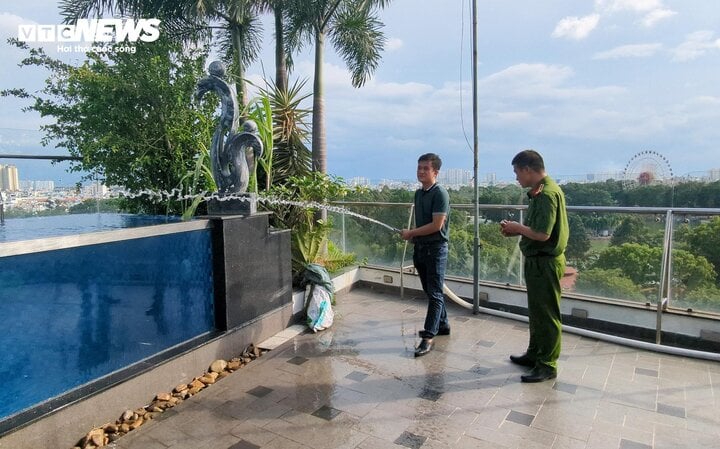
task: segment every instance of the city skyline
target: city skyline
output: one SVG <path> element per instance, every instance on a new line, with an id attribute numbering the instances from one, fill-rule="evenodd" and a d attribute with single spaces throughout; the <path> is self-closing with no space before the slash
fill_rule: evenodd
<path id="1" fill-rule="evenodd" d="M 516 2 L 478 2 L 479 50 L 478 82 L 480 177 L 494 172 L 499 180 L 513 180 L 510 159 L 519 150 L 532 147 L 544 154 L 549 172 L 557 177 L 619 172 L 637 152 L 651 150 L 666 155 L 677 177 L 704 170 L 717 153 L 720 89 L 715 80 L 720 68 L 720 5 L 698 0 L 632 0 L 558 1 L 549 5 L 523 0 Z M 348 70 L 329 44 L 326 50 L 325 75 L 328 154 L 328 172 L 347 179 L 361 175 L 372 179 L 413 179 L 417 155 L 427 152 L 440 153 L 447 167 L 472 168 L 470 49 L 470 1 L 441 2 L 426 0 L 394 0 L 380 14 L 387 40 L 382 60 L 374 76 L 360 90 L 350 87 Z M 61 23 L 56 1 L 32 0 L 0 7 L 0 33 L 3 39 L 16 35 L 18 23 Z M 4 44 L 0 53 L 8 63 L 0 71 L 1 86 L 40 89 L 47 74 L 25 72 L 14 66 L 24 54 Z M 42 120 L 20 112 L 22 104 L 7 97 L 0 108 L 0 128 L 32 131 Z M 273 59 L 270 18 L 265 16 L 265 38 L 260 61 L 248 68 L 248 78 L 262 86 L 262 73 L 272 72 Z M 311 77 L 313 65 L 312 51 L 296 55 L 293 79 Z M 14 142 L 0 130 L 0 144 L 7 145 Z M 71 62 L 78 62 L 82 54 L 63 54 Z M 65 173 L 66 180 L 78 175 Z"/>

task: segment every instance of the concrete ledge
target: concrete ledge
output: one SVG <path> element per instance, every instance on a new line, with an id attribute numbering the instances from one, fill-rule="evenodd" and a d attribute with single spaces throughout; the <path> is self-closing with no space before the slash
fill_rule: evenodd
<path id="1" fill-rule="evenodd" d="M 176 385 L 189 382 L 206 371 L 211 363 L 217 359 L 229 359 L 240 354 L 249 344 L 263 341 L 287 328 L 293 321 L 292 303 L 267 313 L 241 327 L 229 331 L 201 345 L 150 368 L 144 372 L 107 389 L 55 410 L 50 414 L 7 434 L 0 439 L 0 449 L 70 448 L 92 428 L 110 422 L 115 422 L 125 410 L 133 410 L 149 404 L 157 393 L 171 391 Z"/>

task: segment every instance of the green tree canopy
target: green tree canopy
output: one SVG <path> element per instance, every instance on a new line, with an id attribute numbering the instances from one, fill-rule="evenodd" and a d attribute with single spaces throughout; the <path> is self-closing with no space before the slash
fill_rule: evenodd
<path id="1" fill-rule="evenodd" d="M 570 213 L 568 215 L 568 219 L 570 230 L 567 249 L 565 253 L 567 258 L 570 260 L 582 259 L 589 250 L 590 248 L 590 243 L 585 226 L 582 219 L 577 214 Z"/>
<path id="2" fill-rule="evenodd" d="M 690 252 L 699 256 L 703 256 L 713 265 L 716 272 L 720 272 L 720 217 L 716 217 L 711 220 L 694 227 L 688 228 L 685 233 L 684 240 L 687 245 Z"/>
<path id="3" fill-rule="evenodd" d="M 609 298 L 623 299 L 641 301 L 645 298 L 639 286 L 635 284 L 632 280 L 623 275 L 622 269 L 605 269 L 595 268 L 579 272 L 575 285 L 575 289 L 580 293 Z"/>
<path id="4" fill-rule="evenodd" d="M 3 96 L 12 95 L 33 100 L 26 109 L 53 120 L 50 124 L 41 127 L 44 132 L 43 145 L 53 145 L 83 159 L 72 166 L 72 170 L 100 174 L 108 185 L 119 185 L 135 192 L 143 189 L 166 190 L 180 187 L 181 178 L 194 168 L 194 160 L 202 148 L 211 142 L 213 128 L 212 111 L 216 105 L 208 105 L 201 109 L 193 108 L 191 102 L 197 79 L 203 76 L 206 54 L 161 38 L 151 43 L 137 42 L 135 54 L 127 52 L 87 53 L 87 60 L 79 66 L 73 66 L 47 56 L 42 49 L 31 49 L 24 43 L 12 40 L 13 44 L 29 52 L 29 56 L 20 64 L 26 67 L 47 69 L 51 72 L 42 91 L 32 94 L 18 88 L 2 91 Z M 148 213 L 179 212 L 180 204 L 168 211 L 165 204 L 156 204 L 145 197 L 127 201 L 128 210 Z"/>
<path id="5" fill-rule="evenodd" d="M 650 246 L 657 246 L 662 245 L 663 237 L 664 233 L 662 229 L 653 230 L 648 227 L 642 217 L 632 215 L 625 217 L 620 224 L 614 231 L 611 241 L 611 245 L 618 246 L 627 243 L 638 243 Z"/>
<path id="6" fill-rule="evenodd" d="M 619 269 L 624 275 L 638 285 L 651 285 L 659 283 L 662 254 L 662 247 L 650 247 L 646 245 L 635 243 L 625 243 L 619 246 L 611 246 L 601 253 L 592 268 L 611 269 Z M 706 258 L 694 255 L 685 250 L 673 250 L 673 268 L 672 275 L 674 286 L 679 289 L 688 290 L 712 285 L 716 276 L 716 272 Z"/>
<path id="7" fill-rule="evenodd" d="M 563 192 L 565 193 L 566 199 L 568 205 L 583 206 L 612 206 L 616 204 L 613 199 L 610 191 L 604 188 L 602 184 L 587 183 L 583 184 L 575 183 L 569 183 L 562 186 Z"/>

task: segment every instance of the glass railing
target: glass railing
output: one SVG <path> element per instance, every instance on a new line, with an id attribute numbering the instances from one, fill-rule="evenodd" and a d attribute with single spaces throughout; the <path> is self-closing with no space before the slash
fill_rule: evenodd
<path id="1" fill-rule="evenodd" d="M 568 211 L 571 233 L 566 253 L 567 269 L 562 282 L 564 294 L 582 299 L 610 301 L 620 304 L 637 303 L 682 311 L 720 313 L 720 209 L 685 209 L 569 206 Z M 522 221 L 526 205 L 486 205 L 479 205 L 478 225 L 480 244 L 478 267 L 480 281 L 523 286 L 523 260 L 517 244 L 519 239 L 501 237 L 498 223 L 503 219 Z M 373 265 L 396 267 L 412 265 L 412 248 L 388 228 L 345 214 L 330 214 L 334 225 L 331 239 L 336 246 L 357 256 L 358 260 Z M 474 205 L 460 204 L 451 208 L 451 235 L 447 275 L 473 279 Z M 375 219 L 395 228 L 407 228 L 412 222 L 412 203 L 359 203 L 343 202 L 336 204 L 350 211 Z"/>

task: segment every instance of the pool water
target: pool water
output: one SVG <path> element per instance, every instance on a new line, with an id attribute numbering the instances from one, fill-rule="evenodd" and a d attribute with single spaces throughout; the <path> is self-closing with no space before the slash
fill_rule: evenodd
<path id="1" fill-rule="evenodd" d="M 0 257 L 0 327 L 0 377 L 4 381 L 0 392 L 0 421 L 19 412 L 210 331 L 214 328 L 212 254 L 210 229 L 202 229 L 61 249 Z M 149 219 L 124 215 L 98 214 L 6 220 L 3 238 L 14 240 L 63 235 L 146 225 Z"/>
<path id="2" fill-rule="evenodd" d="M 0 227 L 0 243 L 5 242 L 27 240 L 49 237 L 54 237 L 84 233 L 136 227 L 176 222 L 180 221 L 180 217 L 155 216 L 109 213 L 99 213 L 95 214 L 75 214 L 6 219 Z"/>

